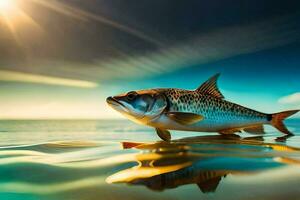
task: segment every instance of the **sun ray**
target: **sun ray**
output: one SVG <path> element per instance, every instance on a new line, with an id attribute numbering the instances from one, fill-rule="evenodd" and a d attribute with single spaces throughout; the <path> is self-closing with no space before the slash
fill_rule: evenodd
<path id="1" fill-rule="evenodd" d="M 63 14 L 67 16 L 86 21 L 91 19 L 92 20 L 102 23 L 119 30 L 127 33 L 138 38 L 148 42 L 157 46 L 161 47 L 165 46 L 162 41 L 160 41 L 150 36 L 143 32 L 125 25 L 124 25 L 100 15 L 94 14 L 73 6 L 68 5 L 54 0 L 50 2 L 51 1 L 45 0 L 29 0 L 32 2 L 36 3 L 45 7 L 49 9 L 51 9 L 59 13 Z"/>
<path id="2" fill-rule="evenodd" d="M 4 22 L 11 33 L 13 37 L 16 42 L 21 48 L 26 47 L 26 43 L 28 35 L 28 31 L 32 32 L 36 32 L 40 33 L 44 35 L 46 34 L 42 27 L 39 25 L 37 20 L 33 18 L 24 11 L 25 4 L 23 4 L 18 0 L 0 0 L 0 21 Z M 150 43 L 157 46 L 161 47 L 165 46 L 162 42 L 148 35 L 143 32 L 125 25 L 113 20 L 107 18 L 107 17 L 88 12 L 80 8 L 64 3 L 54 0 L 50 1 L 42 0 L 28 0 L 28 3 L 33 3 L 37 5 L 64 15 L 71 18 L 84 21 L 93 20 L 124 32 L 128 34 Z"/>
<path id="3" fill-rule="evenodd" d="M 13 21 L 14 17 L 15 19 L 16 12 L 17 14 L 19 10 L 16 5 L 16 2 L 12 0 L 11 1 L 7 0 L 1 0 L 0 3 L 0 20 L 2 20 L 4 22 L 11 33 L 15 41 L 19 44 L 20 44 L 20 38 L 18 37 L 16 27 Z"/>
<path id="4" fill-rule="evenodd" d="M 65 15 L 71 17 L 81 20 L 88 20 L 85 16 L 81 15 L 77 12 L 75 12 L 71 9 L 69 8 L 72 8 L 68 6 L 63 3 L 58 2 L 54 0 L 50 2 L 51 1 L 43 0 L 29 0 L 32 2 L 42 6 L 49 9 L 53 10 L 57 12 Z"/>
<path id="5" fill-rule="evenodd" d="M 20 15 L 24 23 L 28 24 L 29 25 L 35 29 L 36 30 L 42 33 L 45 33 L 44 29 L 30 16 L 27 14 L 22 10 L 18 11 L 20 12 Z"/>
<path id="6" fill-rule="evenodd" d="M 22 9 L 16 0 L 0 0 L 0 21 L 3 21 L 7 27 L 18 46 L 23 48 L 25 44 L 23 40 L 22 35 L 23 34 L 25 29 L 30 31 L 31 32 L 37 31 L 40 33 L 45 33 L 41 26 L 33 19 L 23 10 Z"/>
<path id="7" fill-rule="evenodd" d="M 17 39 L 16 30 L 15 26 L 14 25 L 10 19 L 9 17 L 4 15 L 5 16 L 2 16 L 5 23 L 8 27 L 10 31 L 13 35 L 15 39 Z"/>

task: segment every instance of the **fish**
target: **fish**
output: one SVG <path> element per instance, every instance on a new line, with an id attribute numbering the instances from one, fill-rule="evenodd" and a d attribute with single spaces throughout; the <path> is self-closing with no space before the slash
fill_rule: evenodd
<path id="1" fill-rule="evenodd" d="M 115 96 L 111 96 L 106 99 L 108 105 L 125 116 L 130 120 L 140 124 L 149 126 L 155 128 L 157 134 L 163 141 L 171 141 L 171 134 L 169 130 L 205 132 L 216 132 L 223 135 L 234 134 L 242 131 L 253 134 L 265 134 L 264 125 L 271 125 L 281 132 L 286 135 L 294 135 L 288 130 L 283 121 L 287 118 L 299 112 L 300 110 L 289 110 L 270 114 L 257 111 L 226 100 L 218 87 L 217 83 L 220 73 L 213 76 L 203 83 L 195 90 L 189 90 L 173 88 L 160 88 L 132 91 Z"/>

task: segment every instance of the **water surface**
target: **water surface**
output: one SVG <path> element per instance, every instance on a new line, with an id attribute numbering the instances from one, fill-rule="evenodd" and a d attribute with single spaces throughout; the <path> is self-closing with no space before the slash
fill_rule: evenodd
<path id="1" fill-rule="evenodd" d="M 0 121 L 0 199 L 44 200 L 77 199 L 83 200 L 104 199 L 230 199 L 289 199 L 297 197 L 300 193 L 300 120 L 291 120 L 287 123 L 290 129 L 296 134 L 292 137 L 284 137 L 274 129 L 267 127 L 267 132 L 264 136 L 243 134 L 239 136 L 234 135 L 227 137 L 205 133 L 172 132 L 174 140 L 169 143 L 160 141 L 151 128 L 140 126 L 127 121 L 113 121 L 105 120 L 101 121 L 83 120 L 71 121 L 57 120 L 51 121 L 18 120 L 14 121 Z"/>

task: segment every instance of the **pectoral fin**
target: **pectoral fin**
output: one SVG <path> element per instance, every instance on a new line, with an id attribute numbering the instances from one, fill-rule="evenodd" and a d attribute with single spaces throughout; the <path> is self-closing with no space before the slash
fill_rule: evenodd
<path id="1" fill-rule="evenodd" d="M 163 140 L 166 141 L 170 141 L 171 139 L 171 135 L 169 131 L 167 130 L 156 128 L 157 135 Z"/>
<path id="2" fill-rule="evenodd" d="M 200 115 L 192 113 L 178 112 L 170 112 L 166 115 L 171 119 L 175 121 L 180 124 L 185 125 L 190 125 L 198 122 L 204 119 L 204 117 Z"/>

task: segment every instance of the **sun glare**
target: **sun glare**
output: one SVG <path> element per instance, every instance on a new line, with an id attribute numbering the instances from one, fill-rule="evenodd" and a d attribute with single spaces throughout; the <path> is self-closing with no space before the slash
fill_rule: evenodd
<path id="1" fill-rule="evenodd" d="M 16 9 L 16 5 L 17 6 L 15 1 L 13 0 L 0 0 L 0 13 L 3 14 L 8 14 L 9 12 L 13 12 L 14 9 Z"/>
<path id="2" fill-rule="evenodd" d="M 31 17 L 31 16 L 26 13 L 21 6 L 21 5 L 25 5 L 20 3 L 22 2 L 18 0 L 0 0 L 0 22 L 4 23 L 11 33 L 16 42 L 21 46 L 19 47 L 23 47 L 26 32 L 31 31 L 31 33 L 33 33 L 37 31 L 41 32 L 41 27 Z"/>

